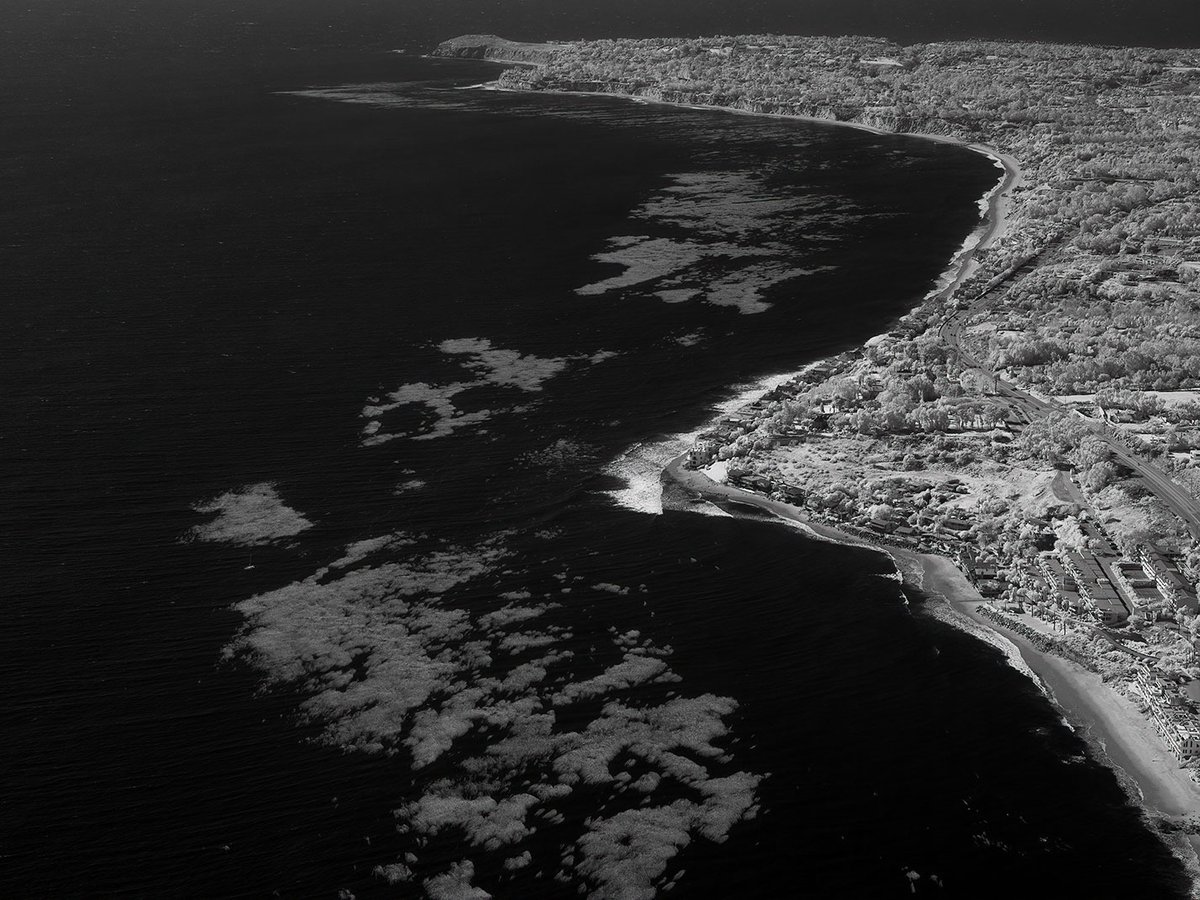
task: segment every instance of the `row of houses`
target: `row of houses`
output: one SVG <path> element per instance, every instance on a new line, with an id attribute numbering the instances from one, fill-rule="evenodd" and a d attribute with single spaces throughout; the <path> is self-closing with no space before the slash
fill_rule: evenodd
<path id="1" fill-rule="evenodd" d="M 1180 692 L 1178 685 L 1159 672 L 1143 664 L 1135 666 L 1135 681 L 1139 691 L 1146 701 L 1151 719 L 1164 742 L 1181 763 L 1200 755 L 1200 723 L 1188 709 L 1188 704 Z"/>
<path id="2" fill-rule="evenodd" d="M 1047 553 L 1038 556 L 1038 566 L 1048 588 L 1049 599 L 1054 600 L 1059 606 L 1081 616 L 1087 609 L 1087 605 L 1079 593 L 1076 580 L 1066 569 L 1058 558 Z"/>
<path id="3" fill-rule="evenodd" d="M 1039 556 L 1037 565 L 1047 588 L 1046 594 L 1061 606 L 1079 614 L 1089 613 L 1107 626 L 1122 624 L 1134 612 L 1160 608 L 1165 601 L 1179 610 L 1194 614 L 1198 605 L 1195 591 L 1172 558 L 1154 547 L 1142 546 L 1138 553 L 1138 561 L 1123 559 L 1108 539 L 1089 534 L 1094 551 L 1069 550 L 1056 555 L 1044 553 Z M 1096 525 L 1089 523 L 1088 528 L 1102 534 Z"/>
<path id="4" fill-rule="evenodd" d="M 954 559 L 959 568 L 974 585 L 981 595 L 986 598 L 998 597 L 1004 592 L 1005 585 L 1000 573 L 1000 561 L 995 555 L 980 553 L 968 546 L 961 546 L 954 555 Z"/>
<path id="5" fill-rule="evenodd" d="M 796 505 L 803 505 L 806 501 L 808 495 L 801 487 L 779 480 L 774 480 L 766 476 L 754 473 L 731 471 L 728 475 L 728 482 L 733 486 L 768 495 L 777 494 L 783 501 Z"/>
<path id="6" fill-rule="evenodd" d="M 1113 583 L 1130 602 L 1132 610 L 1157 604 L 1164 599 L 1153 578 L 1147 577 L 1141 564 L 1128 561 L 1121 561 L 1111 568 Z"/>
<path id="7" fill-rule="evenodd" d="M 1111 565 L 1113 558 L 1099 557 L 1089 552 L 1069 551 L 1062 555 L 1063 567 L 1075 584 L 1075 588 L 1080 598 L 1100 621 L 1108 625 L 1117 625 L 1127 620 L 1131 612 L 1130 606 L 1125 602 L 1113 581 Z"/>
<path id="8" fill-rule="evenodd" d="M 1199 605 L 1194 588 L 1180 570 L 1175 560 L 1157 548 L 1149 545 L 1142 545 L 1138 551 L 1139 562 L 1146 577 L 1153 580 L 1161 595 L 1177 607 L 1181 607 L 1190 613 L 1195 614 Z"/>
<path id="9" fill-rule="evenodd" d="M 966 532 L 973 523 L 960 514 L 952 512 L 941 522 L 930 516 L 923 516 L 918 528 L 907 524 L 900 509 L 900 514 L 888 520 L 870 519 L 864 515 L 858 517 L 857 523 L 839 518 L 830 522 L 840 528 L 863 537 L 927 552 L 935 552 L 954 557 L 965 550 L 973 561 L 978 558 L 967 542 Z M 736 487 L 777 498 L 794 505 L 808 508 L 814 516 L 824 519 L 827 513 L 819 494 L 811 493 L 801 486 L 760 474 L 733 469 L 728 472 L 728 483 Z M 984 581 L 982 588 L 987 596 L 998 596 L 1003 586 L 998 580 L 998 560 L 993 556 L 988 556 L 981 573 Z M 942 487 L 952 492 L 958 479 L 952 479 Z M 960 568 L 964 563 L 959 559 Z"/>

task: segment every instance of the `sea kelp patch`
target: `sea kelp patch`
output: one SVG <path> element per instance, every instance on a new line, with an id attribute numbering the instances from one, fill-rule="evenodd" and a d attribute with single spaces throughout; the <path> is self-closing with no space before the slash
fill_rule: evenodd
<path id="1" fill-rule="evenodd" d="M 251 546 L 267 544 L 298 535 L 312 527 L 312 523 L 301 514 L 285 504 L 274 484 L 263 482 L 227 492 L 193 507 L 196 512 L 214 516 L 210 521 L 192 529 L 188 536 L 195 540 Z"/>
<path id="2" fill-rule="evenodd" d="M 595 365 L 619 355 L 612 351 L 601 350 L 591 354 L 565 357 L 541 357 L 495 346 L 485 338 L 458 338 L 441 341 L 437 350 L 455 361 L 464 371 L 464 378 L 441 384 L 415 382 L 404 384 L 380 398 L 371 398 L 360 414 L 367 421 L 362 430 L 363 445 L 372 446 L 401 438 L 428 440 L 446 437 L 459 430 L 481 425 L 498 415 L 524 412 L 528 407 L 505 402 L 483 409 L 463 409 L 462 395 L 481 389 L 502 389 L 517 396 L 541 392 L 545 383 L 574 365 Z M 424 408 L 417 422 L 407 429 L 385 429 L 385 421 L 393 411 L 411 407 Z"/>
<path id="3" fill-rule="evenodd" d="M 377 877 L 391 884 L 420 885 L 427 897 L 483 897 L 549 878 L 594 897 L 651 897 L 678 877 L 677 856 L 694 841 L 724 842 L 735 824 L 757 814 L 756 792 L 763 776 L 736 769 L 728 720 L 737 708 L 734 699 L 707 694 L 689 696 L 668 662 L 673 652 L 635 630 L 598 629 L 577 613 L 588 604 L 643 603 L 645 589 L 606 583 L 584 588 L 576 577 L 567 600 L 560 586 L 569 576 L 513 589 L 526 569 L 500 535 L 471 546 L 430 545 L 426 539 L 392 533 L 356 542 L 311 576 L 238 603 L 247 624 L 226 651 L 260 669 L 268 681 L 302 689 L 304 717 L 321 724 L 324 740 L 343 748 L 407 760 L 418 786 L 394 811 L 404 845 L 401 857 L 376 868 Z"/>
<path id="4" fill-rule="evenodd" d="M 822 239 L 813 226 L 829 227 L 855 218 L 843 199 L 835 205 L 831 198 L 799 197 L 794 190 L 781 191 L 773 187 L 758 172 L 698 172 L 673 175 L 672 184 L 652 196 L 631 213 L 631 218 L 656 233 L 618 236 L 609 240 L 607 249 L 593 256 L 595 261 L 620 266 L 621 272 L 576 289 L 580 296 L 596 296 L 623 290 L 641 291 L 671 304 L 699 300 L 712 305 L 732 308 L 743 314 L 762 313 L 771 307 L 765 296 L 774 286 L 831 269 L 827 266 L 797 267 L 789 262 L 796 258 L 798 242 L 815 248 Z M 803 221 L 808 230 L 802 238 L 790 233 L 796 221 Z"/>

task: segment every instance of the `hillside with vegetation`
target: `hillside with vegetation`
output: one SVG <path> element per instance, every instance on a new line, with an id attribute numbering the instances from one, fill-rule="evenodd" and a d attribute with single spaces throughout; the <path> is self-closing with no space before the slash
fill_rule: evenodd
<path id="1" fill-rule="evenodd" d="M 991 255 L 982 256 L 977 285 L 1033 253 L 1053 247 L 1056 252 L 979 319 L 983 323 L 1006 311 L 1023 326 L 973 333 L 980 355 L 1019 384 L 1071 395 L 1109 386 L 1138 390 L 1173 390 L 1200 387 L 1200 326 L 1196 313 L 1200 272 L 1200 51 L 1125 49 L 1062 45 L 967 42 L 901 46 L 873 38 L 774 37 L 598 41 L 560 47 L 541 68 L 505 71 L 499 83 L 508 88 L 612 93 L 668 102 L 853 123 L 896 132 L 942 135 L 994 147 L 1020 161 L 1027 187 L 1017 192 L 1016 227 Z"/>
<path id="2" fill-rule="evenodd" d="M 1167 744 L 1181 760 L 1200 760 L 1200 709 L 1161 685 L 1200 678 L 1196 582 L 1200 574 L 1200 327 L 1200 52 L 974 41 L 903 46 L 875 38 L 758 36 L 580 42 L 557 48 L 537 67 L 505 70 L 500 88 L 611 94 L 671 103 L 822 120 L 958 140 L 1003 159 L 1009 174 L 989 210 L 995 237 L 976 248 L 955 288 L 934 292 L 887 335 L 806 370 L 701 435 L 683 466 L 802 510 L 807 517 L 873 540 L 950 556 L 993 603 L 987 614 L 1110 680 L 1148 709 Z"/>

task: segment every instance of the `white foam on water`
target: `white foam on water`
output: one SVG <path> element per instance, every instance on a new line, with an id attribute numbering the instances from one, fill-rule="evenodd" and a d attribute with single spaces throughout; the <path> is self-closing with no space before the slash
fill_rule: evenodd
<path id="1" fill-rule="evenodd" d="M 624 480 L 626 487 L 605 492 L 621 507 L 637 512 L 658 515 L 662 513 L 662 487 L 661 478 L 663 470 L 672 460 L 686 452 L 699 432 L 677 435 L 657 443 L 637 443 L 630 447 L 605 467 L 604 473 Z"/>
<path id="2" fill-rule="evenodd" d="M 927 302 L 950 288 L 961 277 L 965 278 L 964 266 L 969 264 L 972 260 L 968 259 L 980 245 L 987 229 L 986 223 L 981 222 L 967 237 L 953 256 L 948 266 L 940 275 L 934 287 L 925 296 L 922 303 Z M 986 198 L 980 201 L 985 215 L 987 208 L 987 202 Z"/>
<path id="3" fill-rule="evenodd" d="M 737 518 L 737 516 L 706 500 L 695 501 L 684 506 L 675 508 L 675 511 L 680 511 L 700 515 L 716 518 Z"/>
<path id="4" fill-rule="evenodd" d="M 626 487 L 606 492 L 622 508 L 654 515 L 662 514 L 662 471 L 669 463 L 686 452 L 695 442 L 699 435 L 710 428 L 714 420 L 738 410 L 764 394 L 795 377 L 794 371 L 769 376 L 751 384 L 739 387 L 737 394 L 713 407 L 713 417 L 705 424 L 694 431 L 672 435 L 655 442 L 641 442 L 632 445 L 604 468 L 604 474 L 625 480 Z"/>
<path id="5" fill-rule="evenodd" d="M 930 605 L 930 612 L 936 618 L 991 645 L 1002 652 L 1010 666 L 1027 677 L 1049 698 L 1053 700 L 1053 695 L 1043 681 L 1028 665 L 1016 644 L 994 629 L 977 622 L 956 610 L 946 601 Z"/>
<path id="6" fill-rule="evenodd" d="M 751 384 L 735 387 L 740 392 L 730 399 L 719 404 L 714 409 L 722 415 L 726 415 L 736 411 L 756 400 L 764 394 L 788 382 L 796 376 L 795 370 L 771 375 Z"/>

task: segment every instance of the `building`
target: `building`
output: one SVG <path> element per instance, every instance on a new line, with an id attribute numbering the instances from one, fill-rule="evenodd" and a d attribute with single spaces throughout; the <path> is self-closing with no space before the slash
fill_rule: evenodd
<path id="1" fill-rule="evenodd" d="M 687 453 L 687 466 L 693 468 L 700 468 L 708 465 L 715 460 L 722 444 L 717 440 L 701 436 Z"/>
<path id="2" fill-rule="evenodd" d="M 975 584 L 976 588 L 982 597 L 989 598 L 993 598 L 998 597 L 1005 592 L 1005 584 L 995 579 L 980 579 Z"/>
<path id="3" fill-rule="evenodd" d="M 961 547 L 954 554 L 955 561 L 959 568 L 974 585 L 981 595 L 987 598 L 999 597 L 1005 591 L 1005 585 L 999 574 L 994 560 L 979 555 L 971 548 Z"/>
<path id="4" fill-rule="evenodd" d="M 1068 609 L 1076 613 L 1082 613 L 1088 606 L 1080 596 L 1076 581 L 1066 570 L 1060 561 L 1052 555 L 1044 554 L 1038 557 L 1038 565 L 1051 593 L 1050 599 L 1061 607 Z"/>
<path id="5" fill-rule="evenodd" d="M 800 505 L 804 504 L 806 497 L 806 493 L 804 488 L 784 482 L 776 483 L 776 488 L 783 500 L 789 503 Z"/>
<path id="6" fill-rule="evenodd" d="M 1179 710 L 1165 710 L 1161 715 L 1161 721 L 1156 716 L 1155 723 L 1163 740 L 1180 761 L 1200 755 L 1200 726 L 1194 717 Z"/>
<path id="7" fill-rule="evenodd" d="M 943 520 L 940 527 L 943 532 L 958 537 L 962 537 L 964 533 L 970 529 L 973 523 L 961 515 L 956 513 L 951 513 Z"/>
<path id="8" fill-rule="evenodd" d="M 1105 624 L 1111 625 L 1119 624 L 1127 620 L 1130 611 L 1114 586 L 1100 561 L 1093 554 L 1070 551 L 1063 556 L 1063 566 L 1076 582 L 1078 592 L 1096 617 Z"/>
<path id="9" fill-rule="evenodd" d="M 1194 614 L 1199 606 L 1194 588 L 1181 573 L 1175 560 L 1156 548 L 1148 545 L 1142 545 L 1139 549 L 1139 560 L 1146 576 L 1154 580 L 1162 596 L 1174 604 Z"/>
<path id="10" fill-rule="evenodd" d="M 1158 588 L 1155 580 L 1146 576 L 1140 563 L 1122 561 L 1111 567 L 1113 583 L 1129 602 L 1130 608 L 1134 610 L 1162 602 L 1164 598 Z"/>
<path id="11" fill-rule="evenodd" d="M 1200 754 L 1200 722 L 1185 709 L 1185 704 L 1176 684 L 1158 672 L 1144 665 L 1138 665 L 1135 669 L 1135 680 L 1139 691 L 1146 700 L 1151 719 L 1164 742 L 1181 763 Z"/>
<path id="12" fill-rule="evenodd" d="M 768 478 L 757 474 L 738 472 L 729 472 L 728 477 L 729 484 L 748 490 L 764 493 L 770 493 L 774 488 L 773 482 Z"/>
<path id="13" fill-rule="evenodd" d="M 996 580 L 999 578 L 999 569 L 994 559 L 990 559 L 978 558 L 975 563 L 975 573 L 977 579 Z"/>
<path id="14" fill-rule="evenodd" d="M 879 394 L 884 388 L 883 378 L 877 372 L 869 371 L 859 375 L 859 382 L 863 392 L 872 396 Z"/>

